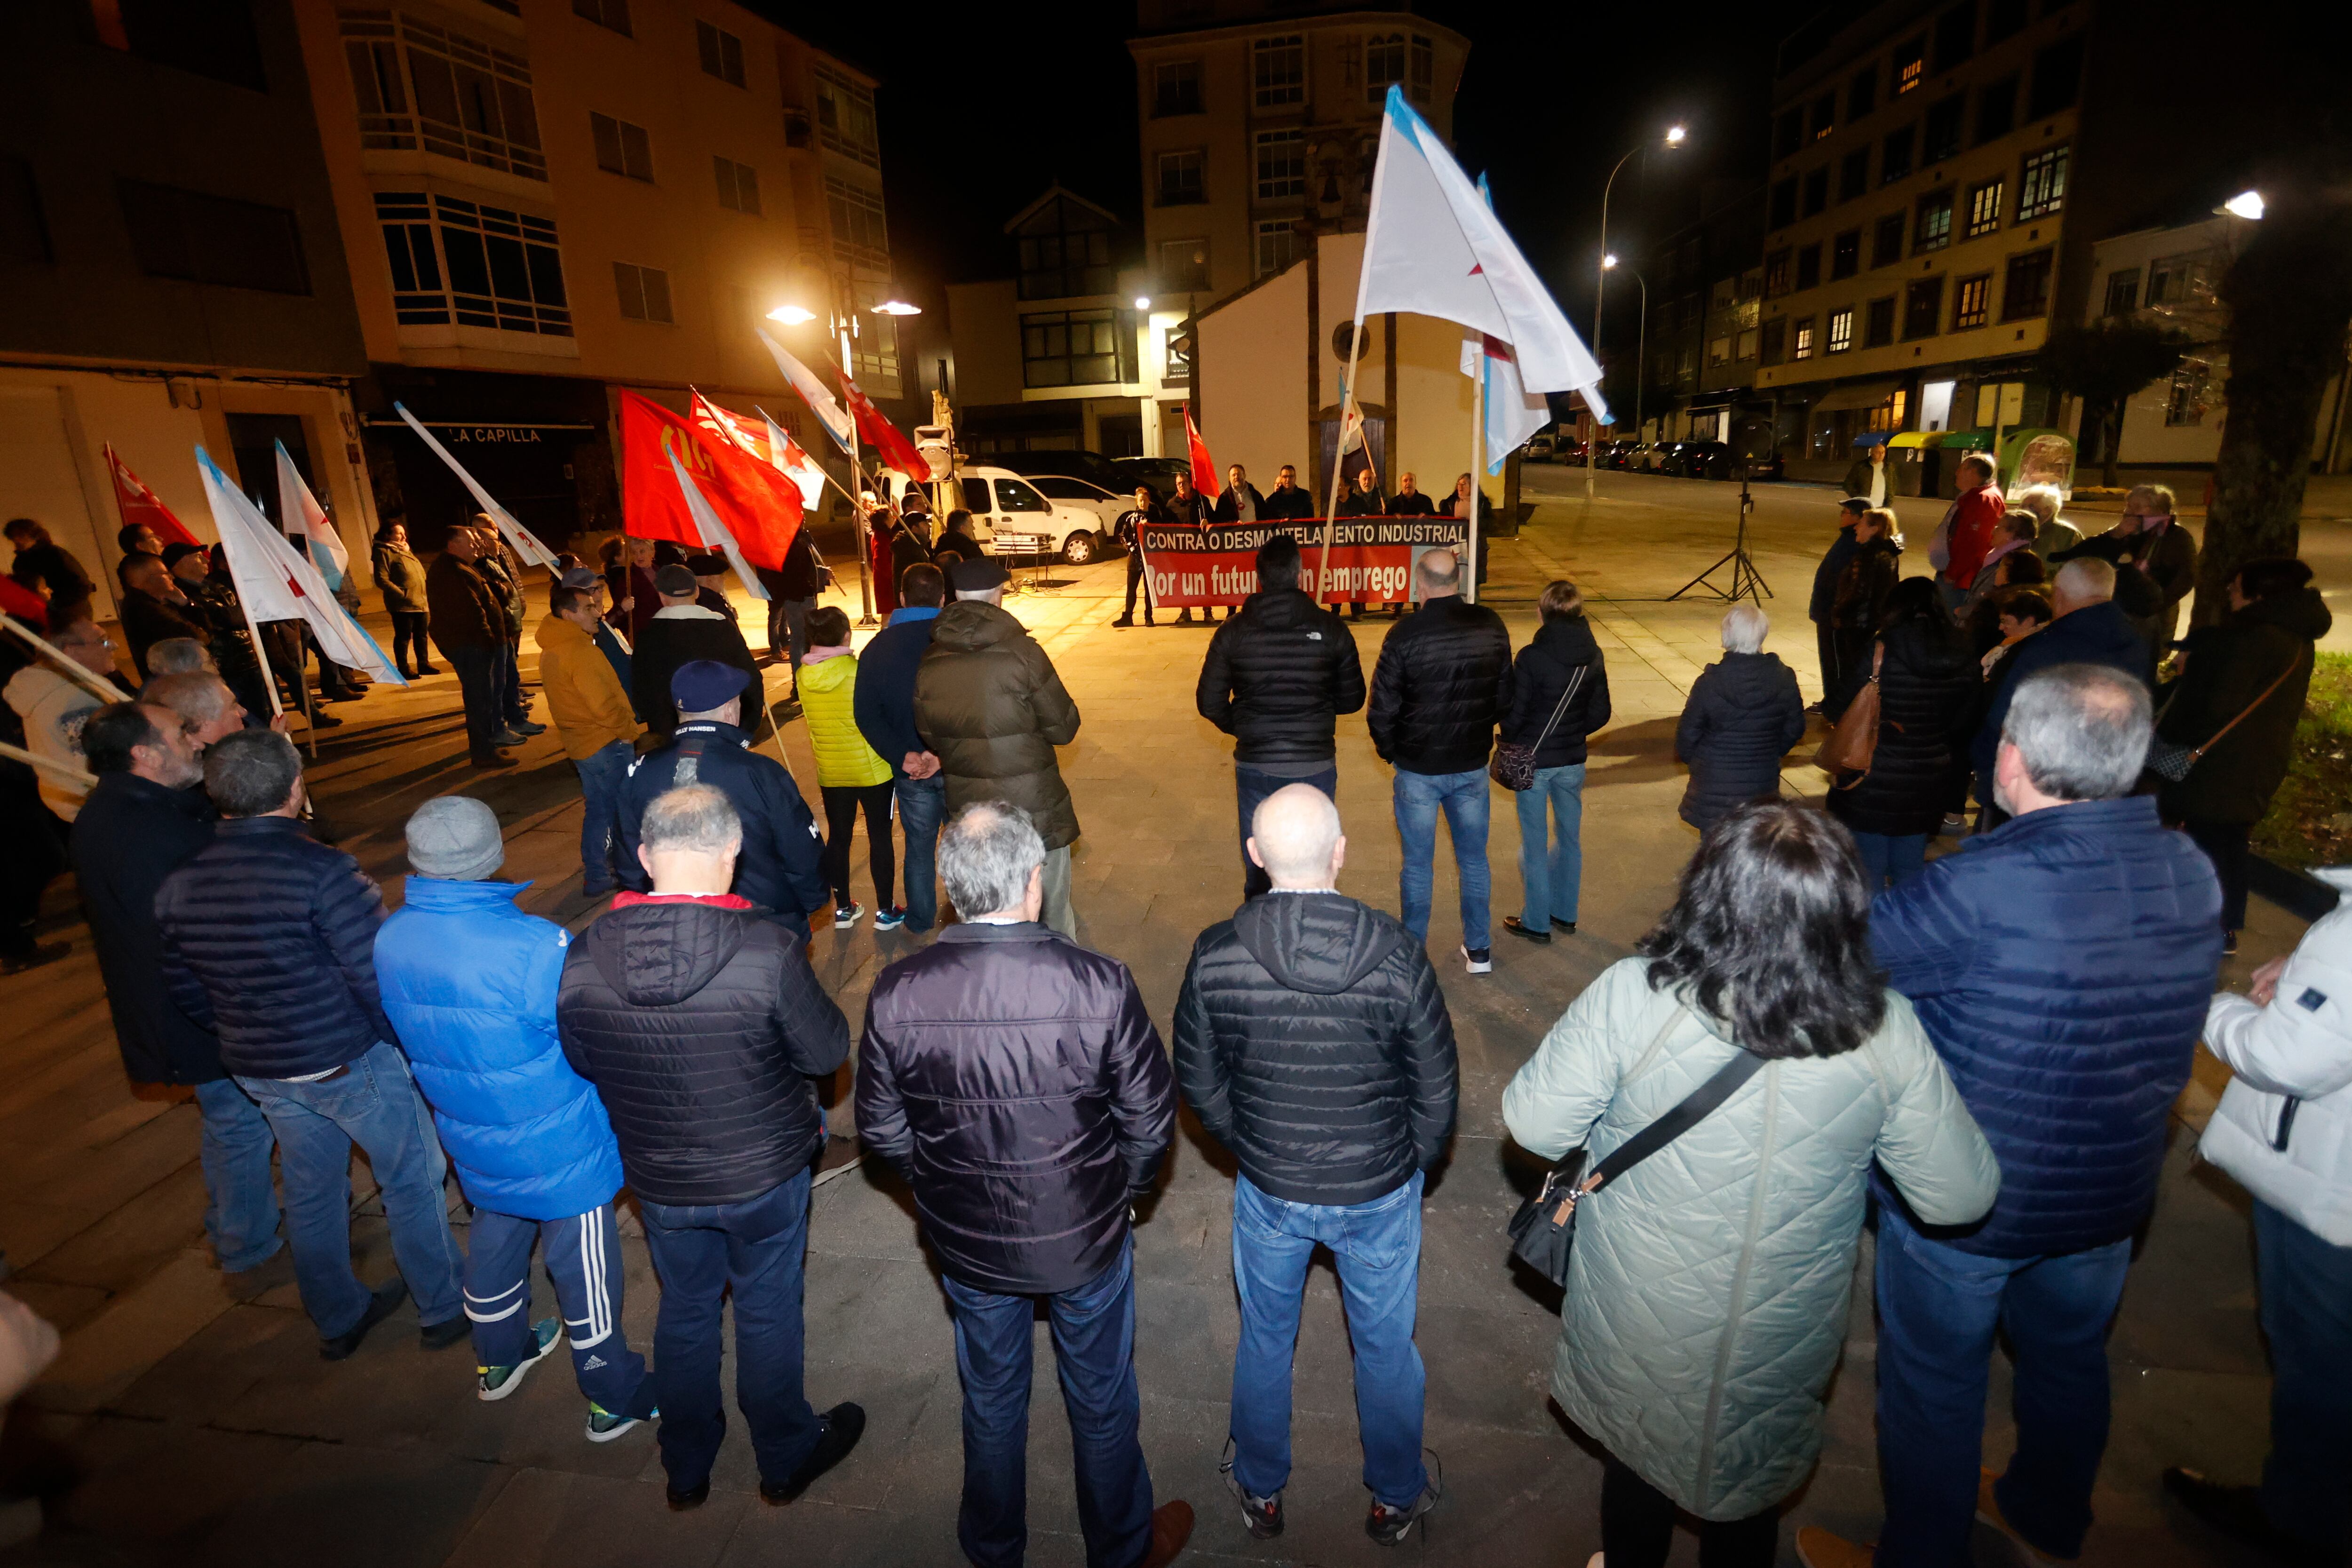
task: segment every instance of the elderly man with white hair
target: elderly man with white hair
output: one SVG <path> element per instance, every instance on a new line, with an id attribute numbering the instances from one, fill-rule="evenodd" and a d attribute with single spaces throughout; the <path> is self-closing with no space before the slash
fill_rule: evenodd
<path id="1" fill-rule="evenodd" d="M 2011 701 L 2020 684 L 2032 674 L 2063 664 L 2086 663 L 2115 668 L 2147 685 L 2150 666 L 2147 646 L 2119 606 L 2115 604 L 2117 570 L 2105 560 L 2077 557 L 2062 567 L 2052 583 L 2053 619 L 2049 626 L 2025 639 L 2002 664 L 1970 753 L 1977 795 L 1984 809 L 1979 828 L 1997 826 L 2007 816 L 1996 801 L 1993 784 L 1996 753 Z"/>
<path id="2" fill-rule="evenodd" d="M 1283 1531 L 1283 1492 L 1290 1474 L 1291 1377 L 1307 1271 L 1318 1242 L 1335 1255 L 1352 1345 L 1364 1483 L 1373 1497 L 1364 1529 L 1378 1542 L 1398 1544 L 1439 1499 L 1422 1458 L 1424 1371 L 1414 1342 L 1423 1173 L 1445 1151 L 1459 1092 L 1455 1045 L 1445 1002 L 1423 945 L 1400 922 L 1336 890 L 1347 847 L 1337 806 L 1318 788 L 1301 782 L 1277 790 L 1256 807 L 1247 850 L 1271 879 L 1271 889 L 1197 940 L 1176 1005 L 1173 1049 L 1179 1084 L 1204 1127 L 1236 1157 L 1232 1257 L 1243 1318 L 1233 1381 L 1230 1468 L 1247 1529 L 1261 1540 Z"/>
<path id="3" fill-rule="evenodd" d="M 1781 759 L 1804 733 L 1806 722 L 1795 673 L 1774 655 L 1760 651 L 1770 626 L 1768 616 L 1754 604 L 1737 604 L 1723 617 L 1720 629 L 1725 658 L 1703 670 L 1692 686 L 1675 733 L 1675 755 L 1690 768 L 1689 781 L 1678 811 L 1683 819 L 1703 832 L 1738 805 L 1779 792 Z"/>

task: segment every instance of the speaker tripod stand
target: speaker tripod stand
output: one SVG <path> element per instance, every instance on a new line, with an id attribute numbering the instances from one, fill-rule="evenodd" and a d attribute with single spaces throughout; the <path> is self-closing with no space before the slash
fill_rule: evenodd
<path id="1" fill-rule="evenodd" d="M 1738 519 L 1733 550 L 1666 598 L 1671 603 L 1703 586 L 1720 599 L 1734 603 L 1744 597 L 1760 604 L 1761 598 L 1776 596 L 1756 567 L 1746 542 L 1747 522 L 1756 502 L 1749 489 L 1748 470 L 1744 463 L 1739 471 Z M 1732 569 L 1728 591 L 1709 580 L 1727 566 Z"/>

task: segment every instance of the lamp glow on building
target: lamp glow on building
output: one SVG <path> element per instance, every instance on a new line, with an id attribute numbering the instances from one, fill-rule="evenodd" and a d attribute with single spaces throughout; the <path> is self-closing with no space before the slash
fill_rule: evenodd
<path id="1" fill-rule="evenodd" d="M 2265 201 L 2258 191 L 2250 189 L 2240 194 L 2223 204 L 2219 211 L 2243 219 L 2259 221 L 2265 216 Z"/>
<path id="2" fill-rule="evenodd" d="M 1148 310 L 1150 306 L 1150 299 L 1146 296 L 1137 296 L 1133 302 L 1135 309 L 1139 311 Z"/>
<path id="3" fill-rule="evenodd" d="M 767 319 L 787 325 L 798 325 L 804 324 L 815 319 L 814 313 L 800 306 L 788 304 L 768 312 Z"/>
<path id="4" fill-rule="evenodd" d="M 922 313 L 921 307 L 901 300 L 892 299 L 879 303 L 872 308 L 873 313 L 898 317 L 918 315 Z"/>

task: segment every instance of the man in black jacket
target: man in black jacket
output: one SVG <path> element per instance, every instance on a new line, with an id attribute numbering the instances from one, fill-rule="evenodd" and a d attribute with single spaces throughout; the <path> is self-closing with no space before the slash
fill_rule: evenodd
<path id="1" fill-rule="evenodd" d="M 1334 515 L 1339 517 L 1383 516 L 1388 512 L 1388 500 L 1381 490 L 1377 472 L 1369 464 L 1356 471 L 1352 480 L 1342 490 Z M 1366 601 L 1359 598 L 1350 602 L 1349 614 L 1351 619 L 1360 619 Z M 1392 616 L 1402 615 L 1401 605 L 1390 606 Z"/>
<path id="2" fill-rule="evenodd" d="M 1259 521 L 1294 521 L 1312 518 L 1318 514 L 1314 497 L 1297 484 L 1295 467 L 1285 464 L 1278 471 L 1273 489 L 1266 493 L 1258 509 Z"/>
<path id="3" fill-rule="evenodd" d="M 750 1427 L 763 1500 L 788 1504 L 856 1446 L 866 1416 L 854 1402 L 817 1414 L 804 1396 L 804 1266 L 812 1163 L 826 1138 L 814 1079 L 835 1072 L 847 1057 L 847 1023 L 812 973 L 800 943 L 757 916 L 746 900 L 727 893 L 745 829 L 726 795 L 706 784 L 666 792 L 645 815 L 641 852 L 654 891 L 623 894 L 567 952 L 556 1008 L 566 1058 L 597 1089 L 609 1116 L 663 1288 L 655 1339 L 660 1447 L 673 1510 L 703 1503 L 725 1428 L 720 1382 L 722 1291 L 733 1291 L 738 1404 Z"/>
<path id="4" fill-rule="evenodd" d="M 618 875 L 624 886 L 641 894 L 653 885 L 639 855 L 641 821 L 656 798 L 674 788 L 698 783 L 714 785 L 730 798 L 744 833 L 729 887 L 804 944 L 812 937 L 806 915 L 831 903 L 821 835 L 794 780 L 782 763 L 754 750 L 751 735 L 741 724 L 741 693 L 752 681 L 738 666 L 698 659 L 680 667 L 669 679 L 674 731 L 667 744 L 633 761 L 620 795 L 619 818 L 623 847 Z"/>
<path id="5" fill-rule="evenodd" d="M 908 567 L 901 582 L 901 605 L 859 655 L 853 700 L 853 718 L 867 743 L 892 768 L 895 797 L 905 847 L 906 931 L 926 933 L 938 919 L 936 844 L 945 808 L 946 784 L 940 758 L 928 748 L 914 721 L 914 693 L 920 661 L 931 644 L 933 623 L 940 614 L 945 590 L 944 575 L 936 565 L 920 563 Z"/>
<path id="6" fill-rule="evenodd" d="M 1147 577 L 1150 566 L 1141 531 L 1145 526 L 1162 527 L 1172 526 L 1176 518 L 1159 502 L 1150 485 L 1138 485 L 1134 496 L 1135 506 L 1121 514 L 1115 525 L 1115 535 L 1128 552 L 1124 610 L 1111 626 L 1121 628 L 1132 627 L 1139 584 L 1143 591 L 1144 625 L 1154 626 L 1152 595 Z"/>
<path id="7" fill-rule="evenodd" d="M 1257 552 L 1258 590 L 1213 635 L 1196 688 L 1196 706 L 1202 716 L 1235 739 L 1235 783 L 1246 900 L 1267 891 L 1267 872 L 1246 851 L 1252 820 L 1260 802 L 1294 781 L 1305 783 L 1336 798 L 1336 718 L 1362 708 L 1366 695 L 1357 647 L 1344 622 L 1297 586 L 1302 570 L 1300 547 L 1289 534 L 1269 537 Z"/>
<path id="8" fill-rule="evenodd" d="M 217 1037 L 182 1010 L 168 994 L 160 974 L 162 942 L 154 899 L 165 878 L 213 841 L 213 811 L 202 790 L 203 764 L 186 727 L 169 708 L 129 701 L 100 709 L 87 719 L 82 732 L 83 755 L 99 780 L 81 807 L 69 847 L 86 921 L 90 930 L 126 1075 L 135 1084 L 191 1085 L 202 1121 L 202 1163 L 207 1196 L 205 1228 L 220 1268 L 229 1274 L 252 1269 L 281 1251 L 279 1212 L 270 1171 L 275 1138 L 258 1105 L 227 1075 Z"/>
<path id="9" fill-rule="evenodd" d="M 882 971 L 869 995 L 855 1096 L 862 1142 L 907 1175 L 954 1316 L 963 1400 L 964 1482 L 957 1536 L 966 1557 L 980 1568 L 1013 1568 L 1024 1560 L 1027 1410 L 1035 1297 L 1046 1303 L 1077 1460 L 1078 1510 L 1089 1563 L 1164 1565 L 1181 1550 L 1192 1524 L 1190 1506 L 1173 1501 L 1155 1512 L 1139 1432 L 1130 1204 L 1151 1187 L 1172 1131 L 1176 1102 L 1168 1062 L 1133 978 L 1120 963 L 1080 947 L 1041 924 L 1045 845 L 1024 813 L 997 801 L 961 810 L 942 836 L 940 872 L 964 921 L 943 931 L 934 945 Z"/>
<path id="10" fill-rule="evenodd" d="M 123 590 L 118 607 L 124 637 L 142 681 L 149 674 L 147 652 L 158 641 L 182 637 L 209 646 L 211 631 L 158 555 L 141 553 L 125 556 L 119 573 Z"/>
<path id="11" fill-rule="evenodd" d="M 1848 496 L 1841 501 L 1838 516 L 1839 533 L 1817 565 L 1807 612 L 1816 629 L 1817 650 L 1823 699 L 1808 710 L 1824 712 L 1844 688 L 1844 677 L 1838 661 L 1832 613 L 1839 582 L 1858 546 L 1854 528 L 1872 505 L 1865 496 Z M 1874 446 L 1873 452 L 1884 450 Z"/>
<path id="12" fill-rule="evenodd" d="M 1423 552 L 1413 571 L 1423 610 L 1391 629 L 1375 665 L 1368 709 L 1368 724 L 1378 754 L 1394 766 L 1393 805 L 1404 852 L 1401 879 L 1402 919 L 1417 938 L 1425 939 L 1432 906 L 1435 821 L 1441 808 L 1447 819 L 1458 876 L 1465 962 L 1471 974 L 1489 973 L 1489 869 L 1486 855 L 1489 816 L 1486 768 L 1496 723 L 1510 709 L 1515 685 L 1508 633 L 1496 612 L 1460 598 L 1461 562 L 1449 549 Z"/>
<path id="13" fill-rule="evenodd" d="M 672 677 L 689 661 L 709 660 L 727 664 L 743 671 L 754 695 L 750 705 L 753 722 L 745 728 L 758 733 L 764 689 L 759 668 L 736 622 L 698 603 L 700 587 L 688 565 L 675 564 L 658 568 L 654 576 L 663 604 L 638 640 L 632 656 L 632 700 L 658 741 L 667 742 L 678 723 L 671 692 Z"/>
<path id="14" fill-rule="evenodd" d="M 1164 506 L 1174 524 L 1206 528 L 1215 522 L 1215 504 L 1213 499 L 1194 488 L 1190 471 L 1184 470 L 1174 475 L 1172 495 Z M 1213 605 L 1202 608 L 1203 622 L 1215 623 L 1217 608 Z M 1186 607 L 1181 610 L 1176 625 L 1192 625 L 1192 610 Z"/>
<path id="15" fill-rule="evenodd" d="M 462 1258 L 449 1231 L 445 1206 L 446 1160 L 381 1003 L 373 964 L 373 940 L 385 914 L 380 890 L 350 856 L 310 838 L 299 818 L 306 799 L 299 754 L 282 733 L 257 729 L 227 735 L 207 752 L 205 788 L 222 818 L 212 841 L 164 880 L 153 904 L 161 938 L 160 969 L 173 1005 L 218 1040 L 222 1064 L 259 1106 L 278 1141 L 297 1282 L 326 1360 L 341 1360 L 412 1291 L 416 1295 L 424 1348 L 438 1350 L 468 1338 L 459 1280 Z M 354 1142 L 366 1151 L 383 1201 L 400 1276 L 370 1292 L 352 1271 L 349 1161 Z"/>
<path id="16" fill-rule="evenodd" d="M 1213 519 L 1219 523 L 1254 522 L 1260 520 L 1265 502 L 1262 494 L 1248 481 L 1244 465 L 1233 464 L 1227 471 L 1228 484 L 1216 499 Z"/>
<path id="17" fill-rule="evenodd" d="M 515 759 L 499 748 L 520 744 L 527 738 L 508 727 L 500 699 L 500 662 L 505 643 L 506 613 L 499 593 L 480 565 L 484 543 L 471 529 L 452 528 L 441 552 L 426 572 L 430 638 L 447 658 L 459 681 L 468 736 L 469 761 L 479 769 L 515 766 Z"/>
<path id="18" fill-rule="evenodd" d="M 1458 1090 L 1455 1046 L 1444 999 L 1423 944 L 1397 921 L 1335 890 L 1346 847 L 1338 810 L 1325 793 L 1291 784 L 1258 806 L 1247 851 L 1270 877 L 1274 892 L 1203 932 L 1195 944 L 1176 1005 L 1173 1048 L 1177 1079 L 1205 1129 L 1233 1152 L 1240 1167 L 1234 1201 L 1234 1264 L 1243 1314 L 1231 1401 L 1232 1471 L 1250 1533 L 1266 1539 L 1283 1530 L 1281 1494 L 1289 1475 L 1290 1382 L 1307 1269 L 1318 1242 L 1332 1248 L 1339 1272 L 1352 1347 L 1364 1481 L 1373 1499 L 1366 1532 L 1394 1545 L 1438 1500 L 1422 1459 L 1424 1371 L 1414 1343 L 1423 1172 L 1442 1155 L 1454 1121 Z"/>

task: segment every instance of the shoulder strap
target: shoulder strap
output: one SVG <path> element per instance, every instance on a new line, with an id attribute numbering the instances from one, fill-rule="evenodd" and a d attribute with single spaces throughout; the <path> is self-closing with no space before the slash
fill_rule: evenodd
<path id="1" fill-rule="evenodd" d="M 1715 1110 L 1763 1066 L 1763 1059 L 1741 1048 L 1731 1060 L 1663 1116 L 1626 1141 L 1598 1164 L 1579 1186 L 1585 1194 L 1598 1189 L 1667 1145 Z"/>
<path id="2" fill-rule="evenodd" d="M 1580 664 L 1572 669 L 1570 678 L 1531 751 L 1539 752 L 1580 688 L 1590 666 Z"/>
<path id="3" fill-rule="evenodd" d="M 2301 655 L 2298 651 L 2284 670 L 2245 708 L 2191 753 L 2191 761 L 2200 760 L 2273 694 L 2301 666 Z"/>

